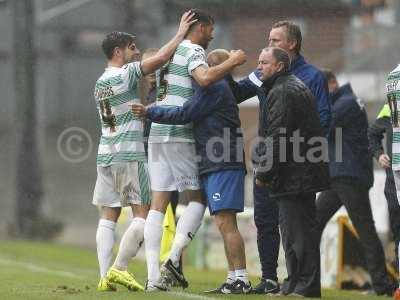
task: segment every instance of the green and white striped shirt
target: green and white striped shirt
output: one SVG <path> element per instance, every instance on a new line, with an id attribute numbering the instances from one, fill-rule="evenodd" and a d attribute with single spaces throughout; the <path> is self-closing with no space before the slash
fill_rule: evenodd
<path id="1" fill-rule="evenodd" d="M 143 126 L 142 122 L 134 117 L 129 105 L 135 102 L 140 102 L 138 95 L 138 81 L 142 76 L 140 62 L 133 62 L 120 67 L 107 67 L 102 75 L 96 82 L 94 94 L 102 126 L 102 133 L 98 150 L 97 161 L 97 166 L 108 166 L 116 163 L 132 161 L 146 161 L 146 157 L 144 149 Z"/>
<path id="2" fill-rule="evenodd" d="M 398 65 L 393 71 L 389 73 L 386 86 L 388 103 L 391 111 L 391 118 L 393 130 L 392 153 L 392 168 L 395 172 L 400 170 L 400 118 L 399 114 L 400 106 L 400 65 Z"/>
<path id="3" fill-rule="evenodd" d="M 192 79 L 191 72 L 202 64 L 207 66 L 206 59 L 206 55 L 204 50 L 200 45 L 194 44 L 189 40 L 185 40 L 180 43 L 167 67 L 167 71 L 164 80 L 164 84 L 161 79 L 161 85 L 166 84 L 165 94 L 158 97 L 155 105 L 168 107 L 175 106 L 181 106 L 193 96 Z M 192 128 L 192 124 L 182 125 L 169 125 L 154 123 L 152 123 L 149 139 L 149 143 L 185 142 L 194 143 Z"/>

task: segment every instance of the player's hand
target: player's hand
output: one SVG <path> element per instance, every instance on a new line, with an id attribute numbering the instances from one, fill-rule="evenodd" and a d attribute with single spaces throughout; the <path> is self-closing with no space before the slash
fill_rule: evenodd
<path id="1" fill-rule="evenodd" d="M 385 169 L 387 169 L 391 167 L 390 158 L 387 154 L 381 154 L 379 157 L 378 162 L 381 167 Z"/>
<path id="2" fill-rule="evenodd" d="M 194 13 L 189 10 L 182 15 L 181 19 L 177 33 L 177 35 L 183 38 L 186 34 L 190 26 L 197 21 L 197 19 L 193 19 Z"/>
<path id="3" fill-rule="evenodd" d="M 270 185 L 266 182 L 261 181 L 258 179 L 257 178 L 255 182 L 257 186 L 262 187 L 270 187 Z"/>
<path id="4" fill-rule="evenodd" d="M 137 103 L 132 103 L 134 104 L 130 104 L 131 109 L 134 116 L 134 117 L 142 119 L 144 119 L 146 118 L 147 108 L 143 104 Z"/>
<path id="5" fill-rule="evenodd" d="M 231 50 L 230 53 L 230 59 L 232 59 L 233 60 L 235 65 L 241 65 L 245 63 L 247 59 L 247 57 L 244 51 L 242 50 Z"/>

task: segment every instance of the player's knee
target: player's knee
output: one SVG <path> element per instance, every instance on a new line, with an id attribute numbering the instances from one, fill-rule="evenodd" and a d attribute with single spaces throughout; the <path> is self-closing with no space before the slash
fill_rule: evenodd
<path id="1" fill-rule="evenodd" d="M 151 208 L 149 209 L 154 210 L 163 213 L 167 212 L 166 211 L 166 209 L 170 201 L 171 193 L 172 192 L 166 191 L 161 192 L 157 191 L 153 191 L 152 196 Z"/>
<path id="2" fill-rule="evenodd" d="M 104 219 L 115 222 L 117 222 L 121 212 L 121 207 L 102 207 L 101 212 L 101 218 Z"/>
<path id="3" fill-rule="evenodd" d="M 226 211 L 217 212 L 215 216 L 215 223 L 219 230 L 222 234 L 226 234 L 231 233 L 237 231 L 236 216 L 233 212 Z"/>
<path id="4" fill-rule="evenodd" d="M 150 209 L 150 205 L 132 205 L 132 213 L 134 218 L 137 218 L 135 217 L 146 219 L 149 211 Z"/>
<path id="5" fill-rule="evenodd" d="M 204 196 L 200 190 L 187 190 L 183 192 L 184 197 L 188 199 L 191 202 L 196 202 L 200 203 L 204 205 L 206 204 L 206 200 Z"/>

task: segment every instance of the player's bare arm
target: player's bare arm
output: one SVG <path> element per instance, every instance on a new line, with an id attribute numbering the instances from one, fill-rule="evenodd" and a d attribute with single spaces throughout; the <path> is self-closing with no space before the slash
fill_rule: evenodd
<path id="1" fill-rule="evenodd" d="M 179 44 L 184 38 L 191 24 L 197 21 L 196 19 L 192 20 L 193 14 L 191 11 L 187 11 L 182 15 L 179 27 L 177 32 L 175 36 L 156 53 L 156 55 L 147 59 L 142 61 L 141 64 L 142 72 L 146 75 L 151 73 L 158 69 L 166 63 L 170 58 L 173 54 Z"/>
<path id="2" fill-rule="evenodd" d="M 192 72 L 192 76 L 201 87 L 207 86 L 223 78 L 226 74 L 231 72 L 234 68 L 245 63 L 247 58 L 245 52 L 242 50 L 231 50 L 230 53 L 230 57 L 225 61 L 223 63 L 213 67 L 209 68 L 203 65 L 199 66 Z"/>

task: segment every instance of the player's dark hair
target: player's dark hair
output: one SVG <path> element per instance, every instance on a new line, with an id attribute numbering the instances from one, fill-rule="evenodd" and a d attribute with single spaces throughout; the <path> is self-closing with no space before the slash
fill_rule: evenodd
<path id="1" fill-rule="evenodd" d="M 105 38 L 102 43 L 102 49 L 107 58 L 107 59 L 111 59 L 113 55 L 114 49 L 117 47 L 124 48 L 129 45 L 135 41 L 135 36 L 131 34 L 125 32 L 121 32 L 116 31 L 109 33 Z"/>
<path id="2" fill-rule="evenodd" d="M 189 10 L 194 14 L 192 20 L 196 19 L 197 21 L 191 25 L 188 32 L 196 25 L 199 24 L 210 25 L 214 24 L 214 20 L 212 16 L 206 12 L 202 10 L 194 8 L 194 9 Z"/>
<path id="3" fill-rule="evenodd" d="M 299 54 L 301 50 L 302 40 L 302 36 L 300 28 L 298 25 L 292 22 L 288 21 L 280 21 L 273 24 L 272 27 L 273 28 L 285 27 L 286 28 L 288 40 L 297 42 L 296 43 L 296 45 L 295 50 L 297 54 Z"/>

